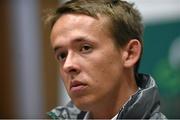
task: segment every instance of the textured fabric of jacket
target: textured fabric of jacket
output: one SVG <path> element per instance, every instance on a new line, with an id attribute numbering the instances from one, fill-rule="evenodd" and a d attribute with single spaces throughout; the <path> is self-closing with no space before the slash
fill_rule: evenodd
<path id="1" fill-rule="evenodd" d="M 117 119 L 136 119 L 166 119 L 166 118 L 160 111 L 160 102 L 159 95 L 158 91 L 157 86 L 154 80 L 151 76 L 143 74 L 139 74 L 136 81 L 139 88 L 140 88 L 126 103 L 123 108 L 120 108 L 120 110 L 118 114 Z M 61 106 L 57 107 L 48 113 L 49 117 L 53 119 L 83 119 L 86 113 L 87 112 L 81 111 L 70 101 L 66 106 Z"/>

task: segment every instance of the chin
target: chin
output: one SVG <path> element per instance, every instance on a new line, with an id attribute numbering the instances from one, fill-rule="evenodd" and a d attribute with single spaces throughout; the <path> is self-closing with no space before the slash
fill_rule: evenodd
<path id="1" fill-rule="evenodd" d="M 74 103 L 76 107 L 83 111 L 89 111 L 93 104 L 93 101 L 92 103 L 90 99 L 86 100 L 88 99 L 77 98 L 79 99 L 74 99 L 73 102 Z"/>

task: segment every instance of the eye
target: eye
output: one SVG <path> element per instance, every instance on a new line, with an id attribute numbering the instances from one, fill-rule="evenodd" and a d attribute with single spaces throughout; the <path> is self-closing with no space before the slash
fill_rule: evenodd
<path id="1" fill-rule="evenodd" d="M 57 55 L 57 60 L 60 61 L 65 61 L 66 58 L 68 53 L 66 52 L 62 52 Z"/>
<path id="2" fill-rule="evenodd" d="M 84 53 L 88 53 L 92 51 L 92 46 L 88 44 L 84 44 L 84 46 L 83 44 L 80 50 L 80 51 Z"/>

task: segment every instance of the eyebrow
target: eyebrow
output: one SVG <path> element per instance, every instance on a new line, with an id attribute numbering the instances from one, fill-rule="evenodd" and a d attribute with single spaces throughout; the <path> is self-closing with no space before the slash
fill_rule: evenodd
<path id="1" fill-rule="evenodd" d="M 72 39 L 72 44 L 82 42 L 88 41 L 92 43 L 94 42 L 90 41 L 88 37 L 84 36 L 85 37 L 79 37 L 73 40 Z M 55 53 L 58 49 L 60 49 L 64 47 L 60 45 L 59 45 L 55 46 L 53 49 Z"/>

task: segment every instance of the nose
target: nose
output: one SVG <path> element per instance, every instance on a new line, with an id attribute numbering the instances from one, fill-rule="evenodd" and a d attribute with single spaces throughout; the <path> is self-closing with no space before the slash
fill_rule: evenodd
<path id="1" fill-rule="evenodd" d="M 63 68 L 64 72 L 66 72 L 66 73 L 74 76 L 75 75 L 79 74 L 80 70 L 80 69 L 78 65 L 77 55 L 75 53 L 69 52 L 68 53 L 68 54 L 64 63 Z"/>

